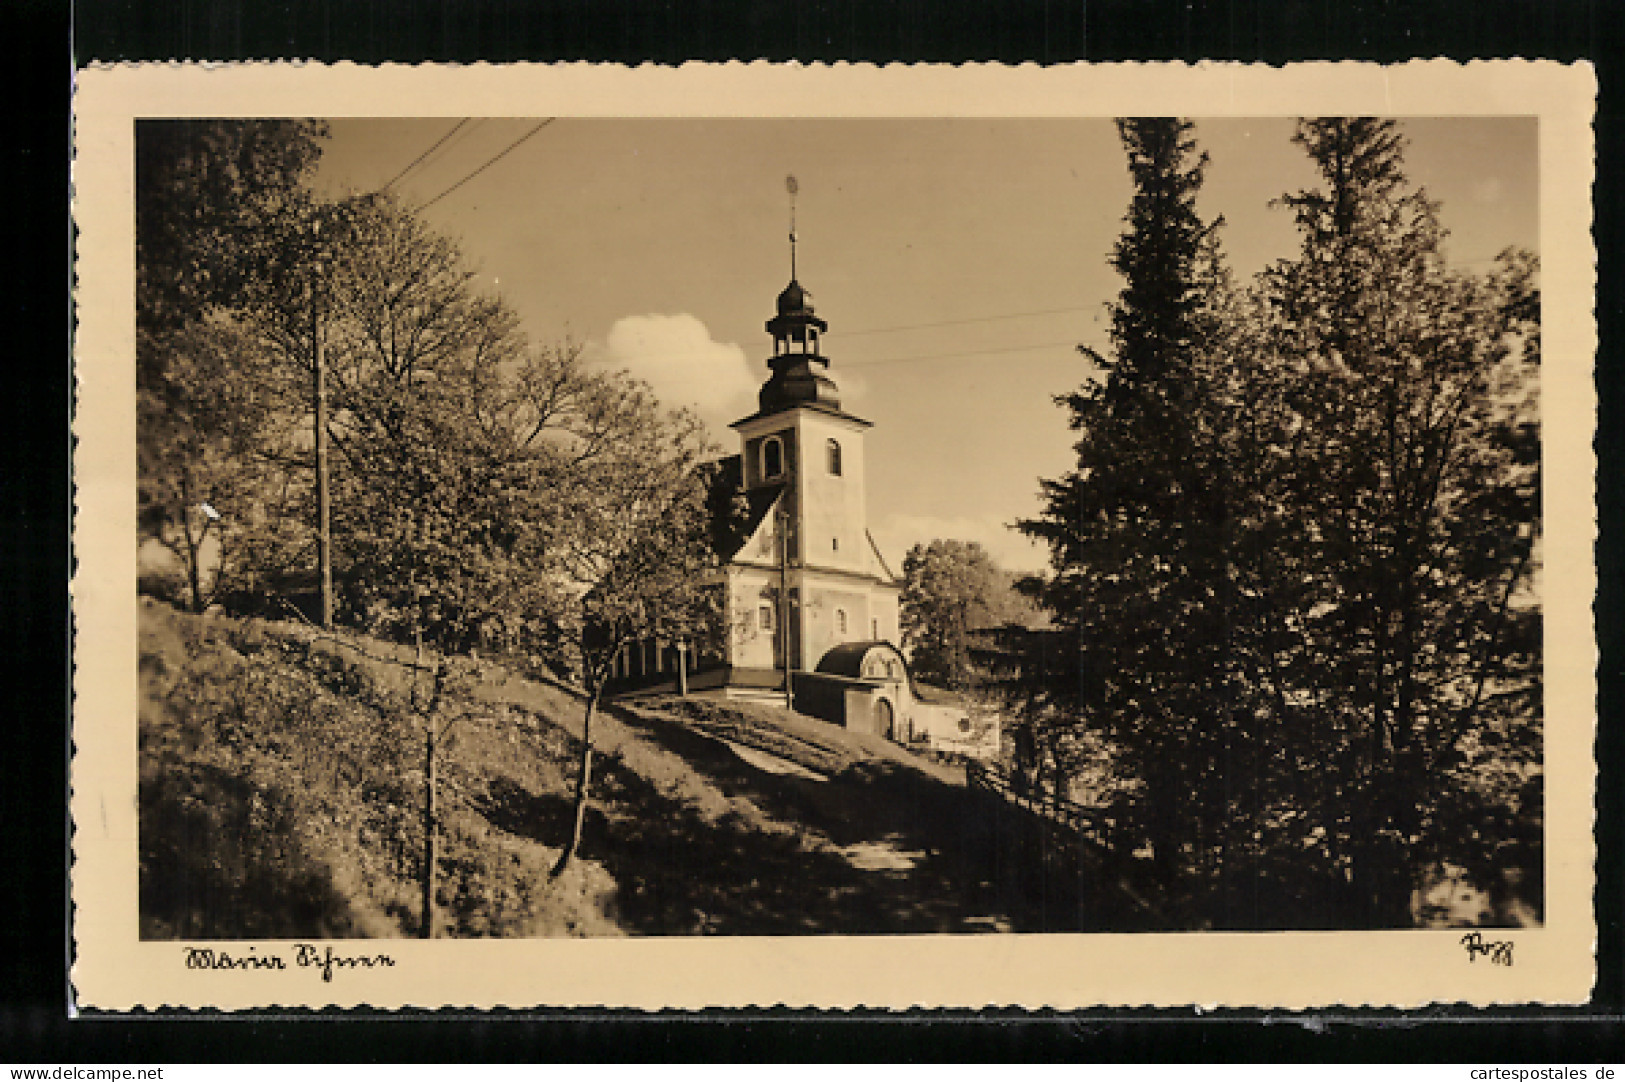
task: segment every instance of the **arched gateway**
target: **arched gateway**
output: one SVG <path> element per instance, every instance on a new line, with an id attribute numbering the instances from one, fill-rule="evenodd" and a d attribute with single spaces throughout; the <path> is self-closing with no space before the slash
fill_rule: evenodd
<path id="1" fill-rule="evenodd" d="M 827 651 L 818 664 L 814 678 L 821 677 L 844 685 L 846 695 L 856 699 L 845 703 L 845 724 L 851 727 L 866 728 L 877 735 L 905 742 L 910 734 L 900 730 L 899 718 L 906 718 L 913 699 L 911 682 L 905 658 L 896 646 L 886 641 L 865 641 L 839 645 Z M 864 700 L 865 709 L 858 709 L 859 702 Z"/>

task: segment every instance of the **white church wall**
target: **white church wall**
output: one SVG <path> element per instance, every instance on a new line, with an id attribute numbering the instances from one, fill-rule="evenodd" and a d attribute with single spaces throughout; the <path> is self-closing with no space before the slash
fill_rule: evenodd
<path id="1" fill-rule="evenodd" d="M 809 296 L 794 281 L 779 298 L 777 316 L 766 325 L 775 340 L 774 374 L 765 385 L 760 400 L 768 411 L 736 422 L 746 490 L 784 484 L 778 506 L 737 553 L 729 571 L 730 639 L 729 664 L 741 668 L 770 668 L 782 663 L 781 619 L 789 619 L 790 666 L 803 672 L 815 669 L 828 651 L 839 644 L 877 639 L 898 643 L 898 591 L 876 553 L 867 529 L 865 436 L 869 423 L 839 412 L 832 381 L 813 367 L 828 363 L 817 355 L 815 332 L 824 326 L 812 313 Z M 788 549 L 790 600 L 787 613 L 780 603 L 781 555 Z M 775 532 L 780 511 L 787 517 L 788 543 L 781 546 Z M 781 360 L 786 351 L 803 356 Z"/>
<path id="2" fill-rule="evenodd" d="M 865 640 L 868 635 L 870 600 L 867 590 L 847 586 L 824 586 L 810 583 L 805 591 L 807 656 L 813 668 L 829 649 L 842 643 Z"/>
<path id="3" fill-rule="evenodd" d="M 868 572 L 864 439 L 863 429 L 856 424 L 813 411 L 798 411 L 795 422 L 798 433 L 797 443 L 802 451 L 796 478 L 803 529 L 804 557 L 809 565 L 861 573 Z M 838 475 L 830 471 L 829 441 L 833 440 L 840 449 L 841 471 Z"/>
<path id="4" fill-rule="evenodd" d="M 750 668 L 773 668 L 779 613 L 773 598 L 777 591 L 777 575 L 752 568 L 734 568 L 728 576 L 729 586 L 728 619 L 731 636 L 730 663 L 735 666 Z M 763 628 L 762 607 L 767 605 L 769 627 Z"/>
<path id="5" fill-rule="evenodd" d="M 1000 742 L 1000 723 L 996 714 L 976 715 L 960 704 L 917 702 L 913 704 L 911 719 L 913 739 L 924 741 L 935 750 L 960 754 L 980 759 L 997 758 Z"/>
<path id="6" fill-rule="evenodd" d="M 895 645 L 901 643 L 899 618 L 899 592 L 895 587 L 877 587 L 870 593 L 869 600 L 868 629 L 867 638 L 890 642 Z"/>

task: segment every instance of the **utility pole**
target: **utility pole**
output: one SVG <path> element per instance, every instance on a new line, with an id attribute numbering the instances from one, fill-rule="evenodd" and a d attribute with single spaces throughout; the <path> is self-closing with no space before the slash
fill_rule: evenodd
<path id="1" fill-rule="evenodd" d="M 409 583 L 412 599 L 412 626 L 414 646 L 410 700 L 423 726 L 424 748 L 424 796 L 423 815 L 424 843 L 421 888 L 421 922 L 418 935 L 423 939 L 434 939 L 436 930 L 436 904 L 438 808 L 438 773 L 437 766 L 439 735 L 436 728 L 436 715 L 439 705 L 439 680 L 441 659 L 437 659 L 435 677 L 427 703 L 420 698 L 419 681 L 424 670 L 423 601 L 426 590 L 419 583 L 415 563 L 409 573 Z"/>
<path id="2" fill-rule="evenodd" d="M 325 629 L 332 629 L 333 593 L 331 551 L 331 514 L 327 454 L 327 402 L 319 307 L 319 285 L 317 281 L 320 265 L 319 259 L 313 266 L 310 289 L 310 304 L 314 413 L 314 454 L 317 495 L 318 529 L 319 625 Z"/>
<path id="3" fill-rule="evenodd" d="M 782 495 L 778 519 L 780 539 L 780 629 L 784 670 L 783 687 L 787 709 L 793 709 L 793 691 L 791 645 L 791 606 L 789 590 L 789 572 L 790 516 L 787 504 L 790 492 L 787 486 Z"/>
<path id="4" fill-rule="evenodd" d="M 433 707 L 423 715 L 425 746 L 424 868 L 421 886 L 422 890 L 420 938 L 429 939 L 434 937 L 436 920 L 435 889 L 436 883 L 438 813 L 437 804 L 437 735 Z M 414 632 L 415 645 L 414 686 L 423 666 L 423 641 L 420 621 L 415 621 Z"/>
<path id="5" fill-rule="evenodd" d="M 687 668 L 687 652 L 689 644 L 687 638 L 679 638 L 676 644 L 676 648 L 678 655 L 678 692 L 681 697 L 687 697 L 688 693 Z"/>

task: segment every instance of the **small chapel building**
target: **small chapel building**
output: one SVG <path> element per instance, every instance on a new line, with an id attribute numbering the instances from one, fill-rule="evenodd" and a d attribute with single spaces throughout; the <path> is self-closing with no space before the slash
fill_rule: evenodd
<path id="1" fill-rule="evenodd" d="M 764 326 L 774 342 L 768 377 L 759 390 L 756 411 L 732 424 L 739 437 L 739 452 L 718 462 L 712 477 L 720 508 L 742 491 L 749 509 L 745 521 L 718 531 L 725 632 L 719 656 L 701 657 L 685 684 L 690 692 L 777 702 L 833 723 L 906 742 L 927 730 L 927 717 L 942 709 L 921 701 L 900 648 L 900 582 L 879 551 L 867 525 L 865 436 L 872 423 L 843 409 L 821 344 L 829 324 L 815 313 L 811 294 L 796 280 L 792 247 L 791 283 L 777 297 L 776 313 Z M 616 673 L 631 682 L 669 687 L 673 672 L 686 660 L 670 649 L 636 650 Z"/>

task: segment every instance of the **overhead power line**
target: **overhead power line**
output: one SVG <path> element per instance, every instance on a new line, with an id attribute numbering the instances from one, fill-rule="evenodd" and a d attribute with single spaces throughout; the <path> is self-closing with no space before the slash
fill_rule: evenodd
<path id="1" fill-rule="evenodd" d="M 841 332 L 842 339 L 875 334 L 929 329 L 941 326 L 961 325 L 1005 320 L 1090 311 L 1091 307 L 1079 306 L 1061 308 L 945 320 L 924 323 Z"/>
<path id="2" fill-rule="evenodd" d="M 470 118 L 465 117 L 459 120 L 455 126 L 426 150 L 413 159 L 409 164 L 378 189 L 380 192 L 390 189 L 421 163 L 448 141 L 469 122 Z"/>
<path id="3" fill-rule="evenodd" d="M 441 148 L 430 155 L 414 174 L 414 178 L 421 178 L 424 172 L 447 160 L 449 155 L 455 156 L 460 145 L 464 145 L 484 124 L 488 123 L 489 118 L 474 118 L 463 129 L 448 140 Z"/>
<path id="4" fill-rule="evenodd" d="M 422 205 L 419 209 L 426 209 L 455 191 L 482 173 L 555 120 L 557 117 L 550 117 L 543 120 L 487 161 Z"/>
<path id="5" fill-rule="evenodd" d="M 912 356 L 865 361 L 852 361 L 842 362 L 844 366 L 854 368 L 968 357 L 1026 352 L 1060 348 L 1076 349 L 1081 343 L 1075 339 L 1070 341 L 1043 343 L 1030 345 Z"/>

